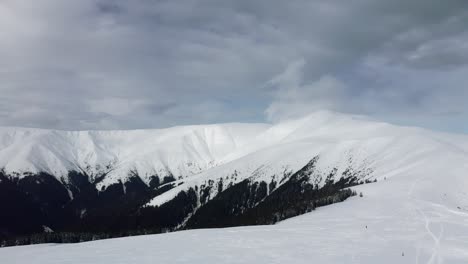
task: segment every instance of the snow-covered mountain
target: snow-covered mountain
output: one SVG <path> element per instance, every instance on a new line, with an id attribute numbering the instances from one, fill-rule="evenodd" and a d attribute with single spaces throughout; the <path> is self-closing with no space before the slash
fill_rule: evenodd
<path id="1" fill-rule="evenodd" d="M 114 131 L 67 131 L 21 128 L 0 127 L 0 166 L 6 174 L 19 177 L 44 172 L 66 181 L 69 171 L 82 172 L 94 179 L 104 175 L 104 179 L 99 184 L 104 187 L 119 181 L 125 181 L 129 176 L 136 174 L 148 185 L 151 176 L 165 177 L 170 176 L 178 179 L 206 177 L 221 170 L 228 170 L 232 167 L 250 174 L 261 166 L 267 167 L 274 172 L 284 169 L 295 170 L 316 155 L 321 153 L 323 162 L 329 162 L 328 166 L 342 165 L 351 159 L 362 167 L 391 170 L 396 163 L 395 157 L 384 157 L 383 153 L 396 156 L 413 154 L 418 151 L 410 145 L 419 145 L 427 148 L 444 146 L 451 150 L 467 151 L 466 137 L 430 132 L 422 129 L 399 127 L 373 121 L 364 117 L 347 115 L 325 111 L 319 111 L 300 119 L 290 120 L 276 124 L 223 124 L 173 127 L 165 129 Z M 382 162 L 385 166 L 370 164 L 371 162 Z M 375 156 L 377 152 L 382 154 L 380 159 Z M 391 145 L 392 149 L 382 150 Z"/>
<path id="2" fill-rule="evenodd" d="M 11 216 L 0 221 L 0 233 L 7 237 L 16 234 L 27 234 L 46 228 L 58 231 L 114 232 L 118 230 L 146 230 L 156 232 L 189 228 L 271 223 L 312 210 L 316 207 L 344 200 L 351 195 L 343 189 L 364 183 L 382 186 L 386 181 L 410 185 L 406 192 L 417 193 L 418 199 L 433 203 L 442 203 L 449 210 L 468 213 L 468 136 L 434 132 L 418 128 L 401 127 L 375 121 L 369 118 L 324 111 L 319 111 L 299 119 L 285 121 L 275 124 L 226 124 L 176 127 L 166 129 L 123 131 L 82 131 L 78 132 L 15 128 L 0 128 L 0 165 L 3 169 L 0 176 L 0 200 L 14 198 L 21 202 L 0 203 L 0 210 L 10 210 Z M 24 214 L 37 220 L 34 224 L 22 222 Z M 386 195 L 402 196 L 399 190 L 387 190 Z"/>
<path id="3" fill-rule="evenodd" d="M 77 245 L 33 246 L 0 249 L 0 254 L 6 262 L 29 263 L 32 259 L 46 263 L 73 261 L 94 263 L 125 262 L 152 263 L 155 258 L 165 263 L 203 262 L 208 263 L 287 263 L 417 263 L 468 263 L 468 136 L 433 132 L 418 128 L 400 127 L 373 121 L 367 118 L 327 112 L 317 112 L 303 118 L 270 125 L 246 124 L 181 127 L 164 130 L 104 132 L 69 132 L 15 129 L 4 129 L 2 137 L 1 161 L 5 168 L 1 184 L 11 181 L 33 193 L 35 189 L 20 182 L 45 177 L 36 173 L 44 170 L 56 177 L 68 177 L 69 182 L 62 183 L 75 196 L 65 204 L 84 198 L 72 187 L 80 183 L 67 171 L 110 164 L 109 169 L 114 173 L 104 174 L 104 179 L 90 186 L 100 185 L 98 204 L 103 196 L 118 197 L 116 203 L 133 199 L 129 193 L 139 178 L 146 184 L 145 177 L 163 166 L 165 172 L 182 178 L 158 185 L 142 200 L 133 204 L 139 212 L 126 219 L 139 222 L 139 226 L 147 228 L 154 224 L 176 228 L 208 227 L 268 223 L 270 214 L 280 219 L 308 211 L 310 203 L 318 206 L 328 204 L 329 198 L 340 198 L 340 187 L 349 186 L 364 197 L 355 196 L 342 203 L 322 207 L 313 212 L 269 226 L 241 227 L 226 229 L 203 229 L 166 234 L 90 242 Z M 91 206 L 84 202 L 77 202 L 70 208 L 90 211 L 104 208 Z M 116 187 L 126 186 L 126 196 L 119 196 Z M 195 171 L 187 169 L 190 161 L 200 167 Z M 129 174 L 127 169 L 137 167 L 137 173 Z M 105 226 L 120 223 L 106 219 Z M 99 170 L 85 172 L 99 174 Z M 51 228 L 65 228 L 58 225 Z"/>
<path id="4" fill-rule="evenodd" d="M 188 177 L 218 165 L 223 158 L 263 131 L 269 125 L 261 124 L 222 124 L 215 125 L 175 127 L 166 129 L 119 131 L 65 131 L 19 128 L 0 128 L 0 166 L 8 174 L 16 174 L 20 177 L 34 173 L 45 172 L 55 176 L 60 179 L 67 179 L 68 172 L 72 170 L 85 173 L 94 178 L 106 174 L 106 184 L 110 184 L 117 179 L 124 180 L 132 172 L 137 173 L 148 184 L 150 176 L 158 175 L 162 177 L 171 175 L 177 178 Z"/>

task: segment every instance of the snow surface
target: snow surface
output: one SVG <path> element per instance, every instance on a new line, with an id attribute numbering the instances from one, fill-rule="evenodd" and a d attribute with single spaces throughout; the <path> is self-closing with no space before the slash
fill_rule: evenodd
<path id="1" fill-rule="evenodd" d="M 47 136 L 56 133 L 81 138 L 73 144 L 95 140 L 83 149 L 93 148 L 88 153 L 100 153 L 92 158 L 106 161 L 104 153 L 109 153 L 111 161 L 118 152 L 119 162 L 132 153 L 165 153 L 165 157 L 171 157 L 172 147 L 161 150 L 147 146 L 165 146 L 162 142 L 178 147 L 173 151 L 187 158 L 197 157 L 197 161 L 206 160 L 204 169 L 183 180 L 181 185 L 153 199 L 149 205 L 159 205 L 169 200 L 178 192 L 211 179 L 217 179 L 235 172 L 239 180 L 249 177 L 267 180 L 288 171 L 295 172 L 317 154 L 320 158 L 316 167 L 325 173 L 335 167 L 342 171 L 351 166 L 355 169 L 370 169 L 369 178 L 377 178 L 379 182 L 352 187 L 357 191 L 363 193 L 363 197 L 353 197 L 341 203 L 320 208 L 310 213 L 281 222 L 276 225 L 183 231 L 173 233 L 97 241 L 75 244 L 22 246 L 0 249 L 0 263 L 240 263 L 468 263 L 468 136 L 438 133 L 416 128 L 398 127 L 360 117 L 324 112 L 319 112 L 303 118 L 272 125 L 214 125 L 212 131 L 229 129 L 229 133 L 207 132 L 203 126 L 176 128 L 170 133 L 165 130 L 122 132 L 68 132 L 16 130 L 7 133 L 17 141 L 2 136 L 0 161 L 4 163 L 9 144 L 29 143 L 34 138 L 40 138 L 41 146 L 45 146 Z M 32 153 L 44 154 L 45 149 L 31 143 L 16 149 L 22 150 L 19 165 L 49 166 L 55 169 L 50 159 L 33 160 Z M 149 159 L 154 156 L 143 154 L 127 161 L 138 164 L 143 156 L 151 166 L 162 159 Z M 62 153 L 50 141 L 46 150 L 59 158 Z M 192 145 L 195 152 L 186 151 L 187 138 L 202 145 Z M 7 164 L 12 168 L 18 158 L 12 156 Z M 71 149 L 75 156 L 84 159 L 79 150 Z M 214 137 L 221 140 L 206 144 L 206 139 Z M 194 141 L 198 138 L 197 132 L 205 136 L 202 141 Z M 187 153 L 203 153 L 204 159 Z M 64 159 L 60 159 L 60 165 L 71 166 Z M 201 146 L 207 146 L 208 151 L 201 151 Z M 175 154 L 177 161 L 186 161 Z M 215 134 L 224 136 L 206 136 Z"/>
<path id="2" fill-rule="evenodd" d="M 142 263 L 315 263 L 367 263 L 371 264 L 380 263 L 468 263 L 468 212 L 466 208 L 468 204 L 466 182 L 466 177 L 453 177 L 458 171 L 433 171 L 428 168 L 427 173 L 419 173 L 414 168 L 406 173 L 400 173 L 389 179 L 375 183 L 357 186 L 356 191 L 364 193 L 363 197 L 353 197 L 341 203 L 320 208 L 310 213 L 284 221 L 272 226 L 259 226 L 216 229 L 205 229 L 185 231 L 164 234 L 112 239 L 76 244 L 20 246 L 0 249 L 0 263 L 96 263 Z M 459 169 L 468 169 L 466 164 L 460 164 Z M 440 160 L 440 164 L 454 157 Z M 456 208 L 464 205 L 466 210 Z"/>
<path id="3" fill-rule="evenodd" d="M 468 146 L 468 136 L 438 133 L 418 128 L 393 126 L 389 124 L 374 121 L 364 117 L 347 115 L 324 111 L 320 111 L 299 119 L 287 121 L 273 125 L 260 133 L 249 142 L 234 150 L 223 158 L 218 166 L 208 169 L 181 181 L 177 187 L 156 197 L 146 205 L 151 206 L 158 206 L 165 203 L 175 197 L 179 192 L 195 186 L 206 185 L 210 179 L 217 183 L 220 179 L 234 183 L 247 179 L 270 182 L 274 179 L 277 183 L 286 174 L 296 172 L 315 156 L 319 157 L 316 167 L 317 175 L 322 175 L 321 179 L 310 179 L 319 184 L 324 184 L 325 178 L 336 168 L 338 177 L 345 171 L 350 169 L 358 173 L 361 178 L 382 180 L 400 174 L 407 173 L 414 167 L 424 171 L 431 166 L 438 164 L 439 156 L 456 156 L 457 162 L 450 160 L 441 165 L 443 173 L 457 169 L 467 162 Z M 217 194 L 217 188 L 211 188 L 210 199 Z M 462 183 L 467 184 L 468 180 Z"/>
<path id="4" fill-rule="evenodd" d="M 119 131 L 64 131 L 22 128 L 0 128 L 0 167 L 8 174 L 22 177 L 31 173 L 46 172 L 66 181 L 68 172 L 72 170 L 85 173 L 93 178 L 106 173 L 106 177 L 99 187 L 108 185 L 125 179 L 133 172 L 137 173 L 147 184 L 151 176 L 156 175 L 162 178 L 166 176 L 183 177 L 191 176 L 218 164 L 223 157 L 245 144 L 247 140 L 253 137 L 270 125 L 264 124 L 221 124 L 219 125 L 186 126 L 164 129 Z"/>

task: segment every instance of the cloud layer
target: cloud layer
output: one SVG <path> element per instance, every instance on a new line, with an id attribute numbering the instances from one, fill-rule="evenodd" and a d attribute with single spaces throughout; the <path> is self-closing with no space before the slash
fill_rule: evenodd
<path id="1" fill-rule="evenodd" d="M 298 0 L 286 1 L 207 1 L 203 0 L 167 1 L 82 0 L 78 1 L 46 0 L 37 1 L 2 0 L 0 6 L 0 125 L 27 126 L 66 129 L 125 129 L 214 122 L 279 120 L 323 108 L 340 111 L 373 115 L 398 123 L 421 125 L 445 130 L 468 131 L 468 108 L 466 102 L 468 98 L 468 29 L 468 2 L 463 0 L 325 1 Z"/>

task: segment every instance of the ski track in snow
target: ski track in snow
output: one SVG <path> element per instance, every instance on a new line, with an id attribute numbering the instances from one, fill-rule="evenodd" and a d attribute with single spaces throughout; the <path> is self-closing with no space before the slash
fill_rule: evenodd
<path id="1" fill-rule="evenodd" d="M 440 264 L 445 263 L 440 253 L 441 247 L 441 241 L 443 240 L 444 230 L 444 223 L 443 219 L 435 219 L 430 217 L 423 209 L 426 207 L 432 207 L 432 210 L 429 212 L 436 213 L 439 208 L 450 214 L 460 215 L 468 218 L 468 214 L 462 212 L 458 212 L 453 210 L 442 204 L 440 204 L 415 198 L 413 194 L 415 188 L 422 179 L 422 177 L 418 177 L 412 184 L 408 192 L 409 201 L 413 201 L 413 206 L 418 213 L 421 217 L 424 224 L 424 228 L 426 232 L 433 242 L 433 246 L 431 252 L 431 254 L 428 259 L 427 264 L 433 264 L 435 263 Z M 416 260 L 416 264 L 420 264 L 420 249 L 418 246 Z M 431 227 L 438 223 L 438 236 Z"/>
<path id="2" fill-rule="evenodd" d="M 436 236 L 431 229 L 430 226 L 432 222 L 420 207 L 418 204 L 427 203 L 427 202 L 414 198 L 413 195 L 414 190 L 417 185 L 421 180 L 419 176 L 412 184 L 410 189 L 408 193 L 409 199 L 413 201 L 415 209 L 422 218 L 424 223 L 424 227 L 427 233 L 432 239 L 434 243 L 431 256 L 427 262 L 427 264 L 433 264 L 437 256 L 438 262 L 436 263 L 440 264 L 443 263 L 439 253 L 440 247 L 440 241 L 442 237 L 443 233 L 443 224 L 441 223 L 439 224 L 440 228 L 440 232 L 439 236 Z M 416 260 L 416 264 L 419 264 L 420 253 L 418 248 L 417 256 Z"/>
<path id="3" fill-rule="evenodd" d="M 438 259 L 438 264 L 442 263 L 439 253 L 440 247 L 440 240 L 442 236 L 443 232 L 443 226 L 444 225 L 440 224 L 441 231 L 439 236 L 437 237 L 432 231 L 430 227 L 431 223 L 431 221 L 421 209 L 417 208 L 417 210 L 420 214 L 424 220 L 425 228 L 425 229 L 434 242 L 434 246 L 430 258 L 427 263 L 429 264 L 433 264 L 435 260 L 436 256 Z"/>

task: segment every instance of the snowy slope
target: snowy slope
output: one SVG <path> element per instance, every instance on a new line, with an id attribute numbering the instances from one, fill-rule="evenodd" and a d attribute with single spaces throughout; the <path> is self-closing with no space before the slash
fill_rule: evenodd
<path id="1" fill-rule="evenodd" d="M 18 128 L 0 128 L 0 167 L 8 174 L 22 177 L 29 173 L 46 172 L 57 177 L 66 179 L 67 173 L 72 170 L 86 173 L 92 177 L 107 174 L 106 179 L 100 184 L 107 185 L 120 179 L 125 179 L 132 172 L 136 172 L 146 183 L 151 175 L 163 176 L 187 177 L 217 165 L 223 157 L 240 147 L 249 139 L 265 129 L 269 125 L 261 124 L 223 124 L 216 125 L 175 127 L 166 129 L 123 131 L 64 131 Z"/>
<path id="2" fill-rule="evenodd" d="M 418 128 L 393 126 L 389 124 L 374 121 L 364 117 L 346 115 L 324 111 L 320 111 L 300 119 L 288 121 L 271 126 L 243 146 L 236 149 L 224 158 L 219 166 L 205 171 L 190 178 L 182 180 L 179 186 L 153 199 L 148 205 L 153 206 L 158 206 L 170 200 L 181 191 L 196 186 L 204 185 L 210 180 L 216 182 L 224 178 L 236 182 L 246 179 L 270 182 L 291 174 L 299 170 L 313 157 L 318 157 L 316 179 L 311 179 L 320 185 L 324 184 L 325 176 L 330 174 L 333 170 L 337 170 L 335 181 L 348 170 L 356 174 L 359 178 L 371 180 L 389 178 L 399 173 L 404 173 L 416 166 L 421 166 L 424 170 L 427 164 L 435 164 L 433 160 L 441 155 L 456 156 L 461 164 L 466 164 L 468 136 L 454 135 L 433 132 Z M 214 188 L 210 196 L 213 197 L 217 194 Z M 443 163 L 442 167 L 448 169 L 448 163 Z M 459 163 L 451 165 L 460 169 Z M 468 180 L 460 182 L 465 187 Z M 235 173 L 236 178 L 229 177 Z"/>
<path id="3" fill-rule="evenodd" d="M 153 199 L 148 205 L 159 205 L 170 200 L 182 190 L 222 179 L 235 183 L 247 178 L 256 181 L 277 181 L 297 171 L 315 156 L 320 157 L 317 166 L 320 175 L 326 175 L 336 168 L 338 176 L 350 169 L 364 179 L 382 179 L 421 164 L 432 163 L 431 158 L 442 155 L 458 155 L 465 157 L 468 152 L 468 137 L 434 132 L 417 128 L 395 126 L 360 116 L 347 115 L 328 111 L 318 111 L 302 118 L 274 124 L 227 124 L 173 127 L 164 129 L 122 131 L 64 131 L 18 128 L 0 128 L 0 167 L 9 175 L 23 177 L 29 173 L 46 172 L 60 179 L 67 180 L 66 175 L 72 170 L 85 173 L 92 178 L 104 175 L 104 179 L 97 184 L 98 189 L 126 179 L 136 174 L 147 184 L 151 176 L 172 176 L 179 180 L 179 186 Z M 212 190 L 212 197 L 216 195 L 216 190 Z"/>
<path id="4" fill-rule="evenodd" d="M 344 202 L 320 208 L 310 213 L 284 221 L 272 226 L 259 226 L 218 229 L 207 229 L 186 231 L 164 234 L 106 240 L 76 244 L 24 246 L 0 249 L 2 263 L 54 263 L 162 263 L 364 263 L 444 263 L 457 264 L 468 263 L 468 156 L 466 152 L 466 137 L 430 133 L 420 141 L 411 135 L 405 140 L 385 141 L 388 152 L 374 158 L 383 160 L 380 164 L 392 160 L 400 163 L 387 165 L 375 175 L 383 179 L 376 183 L 360 185 L 353 188 L 365 196 L 351 198 Z M 454 146 L 454 139 L 463 141 Z M 413 154 L 403 153 L 412 150 Z M 369 147 L 375 146 L 369 142 Z"/>
<path id="5" fill-rule="evenodd" d="M 166 169 L 175 175 L 183 176 L 176 187 L 154 198 L 147 206 L 158 206 L 171 200 L 179 193 L 192 187 L 223 179 L 233 183 L 248 179 L 255 181 L 277 181 L 297 171 L 313 158 L 318 156 L 317 171 L 311 180 L 323 185 L 322 175 L 327 175 L 336 168 L 338 176 L 350 169 L 363 179 L 379 179 L 376 183 L 354 186 L 355 190 L 364 194 L 334 205 L 319 208 L 310 213 L 284 221 L 272 226 L 263 226 L 183 231 L 166 234 L 97 241 L 78 244 L 25 246 L 0 249 L 1 263 L 76 263 L 221 263 L 468 263 L 468 136 L 433 132 L 418 128 L 400 127 L 378 122 L 362 117 L 326 112 L 317 112 L 303 118 L 272 125 L 219 125 L 170 128 L 165 130 L 101 132 L 71 132 L 17 129 L 3 129 L 1 133 L 0 163 L 9 171 L 43 170 L 64 172 L 79 167 L 112 164 L 112 170 L 104 182 L 109 183 L 126 176 L 129 169 L 137 169 L 141 176 Z M 196 163 L 199 168 L 192 170 L 185 164 Z M 218 189 L 214 187 L 209 198 L 216 197 Z"/>

